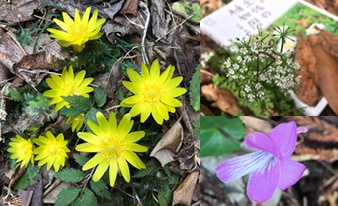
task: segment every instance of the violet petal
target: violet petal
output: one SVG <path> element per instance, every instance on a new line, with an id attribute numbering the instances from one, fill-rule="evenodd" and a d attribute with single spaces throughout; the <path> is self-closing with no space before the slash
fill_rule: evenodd
<path id="1" fill-rule="evenodd" d="M 255 152 L 240 156 L 227 160 L 219 165 L 216 169 L 216 173 L 218 178 L 225 182 L 231 181 L 239 178 L 243 176 L 266 166 L 274 157 L 272 154 L 262 151 L 259 151 Z"/>
<path id="2" fill-rule="evenodd" d="M 263 133 L 257 132 L 256 133 L 247 135 L 245 138 L 245 142 L 248 147 L 250 148 L 254 148 L 268 152 L 277 156 L 278 156 L 276 147 L 274 142 L 270 137 Z"/>
<path id="3" fill-rule="evenodd" d="M 284 160 L 280 162 L 281 168 L 281 175 L 280 180 L 278 184 L 278 189 L 279 187 L 282 191 L 283 190 L 291 186 L 297 182 L 302 176 L 303 173 L 306 168 L 305 165 L 295 161 L 287 159 Z"/>
<path id="4" fill-rule="evenodd" d="M 261 203 L 266 201 L 272 197 L 277 187 L 280 177 L 280 169 L 281 171 L 280 165 L 278 159 L 274 159 L 276 160 L 270 161 L 270 164 L 260 170 L 253 172 L 250 177 L 248 182 L 247 189 L 247 194 L 250 199 L 253 200 L 258 203 Z"/>
<path id="5" fill-rule="evenodd" d="M 275 143 L 280 154 L 282 158 L 289 158 L 293 152 L 295 148 L 297 139 L 297 131 L 296 122 L 292 121 L 288 123 L 284 123 L 280 124 L 274 128 L 273 129 L 270 133 L 269 135 Z"/>

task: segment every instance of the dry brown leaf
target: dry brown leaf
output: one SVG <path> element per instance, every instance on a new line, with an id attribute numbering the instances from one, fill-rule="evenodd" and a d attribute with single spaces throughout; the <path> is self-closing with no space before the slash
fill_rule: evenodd
<path id="1" fill-rule="evenodd" d="M 157 144 L 152 151 L 150 155 L 151 157 L 155 157 L 161 164 L 163 166 L 172 161 L 174 161 L 174 157 L 180 148 L 182 133 L 183 135 L 183 128 L 179 120 L 163 135 L 163 136 L 159 142 Z"/>
<path id="2" fill-rule="evenodd" d="M 55 203 L 57 199 L 58 194 L 64 189 L 65 189 L 71 186 L 71 184 L 66 182 L 62 182 L 50 192 L 43 198 L 43 203 L 46 204 L 55 204 Z"/>
<path id="3" fill-rule="evenodd" d="M 212 81 L 213 74 L 205 70 L 202 70 L 201 68 L 200 73 L 200 84 L 210 84 Z"/>
<path id="4" fill-rule="evenodd" d="M 217 107 L 221 110 L 232 115 L 236 116 L 239 110 L 240 110 L 236 99 L 231 92 L 231 91 L 223 89 L 219 89 L 216 85 L 212 84 L 208 84 L 210 85 L 205 85 L 201 86 L 201 95 L 205 96 L 207 100 L 212 102 L 211 106 L 216 107 Z"/>
<path id="5" fill-rule="evenodd" d="M 300 64 L 301 71 L 296 74 L 302 77 L 301 79 L 300 88 L 297 88 L 297 95 L 300 100 L 309 105 L 313 105 L 317 102 L 319 98 L 318 91 L 318 74 L 316 66 L 316 59 L 313 52 L 309 41 L 302 37 L 297 41 L 296 52 L 295 61 Z"/>
<path id="6" fill-rule="evenodd" d="M 151 153 L 150 156 L 152 156 L 157 152 L 162 149 L 169 149 L 174 152 L 178 152 L 179 147 L 181 140 L 183 129 L 183 128 L 180 122 L 179 121 L 175 121 L 177 122 L 165 133 L 161 139 L 154 148 Z"/>
<path id="7" fill-rule="evenodd" d="M 131 14 L 135 16 L 137 16 L 139 1 L 140 0 L 128 0 L 124 2 L 124 6 L 123 7 L 120 11 L 119 13 L 124 14 Z"/>
<path id="8" fill-rule="evenodd" d="M 199 186 L 198 182 L 199 176 L 199 171 L 195 171 L 193 172 L 188 174 L 188 175 L 185 179 L 174 192 L 173 199 L 173 205 L 178 204 L 191 205 L 192 200 L 195 188 Z"/>
<path id="9" fill-rule="evenodd" d="M 335 58 L 326 52 L 324 46 L 320 43 L 324 41 L 319 36 L 311 35 L 310 34 L 309 39 L 316 58 L 316 64 L 318 72 L 320 89 L 324 95 L 328 102 L 332 110 L 338 115 L 338 83 L 337 85 L 338 79 L 338 63 Z"/>
<path id="10" fill-rule="evenodd" d="M 31 205 L 31 201 L 33 196 L 33 192 L 32 190 L 26 191 L 28 190 L 19 190 L 18 195 L 20 196 L 21 202 L 22 203 L 21 206 L 29 206 Z"/>
<path id="11" fill-rule="evenodd" d="M 15 72 L 14 65 L 20 61 L 27 54 L 26 52 L 21 45 L 17 40 L 11 30 L 9 30 L 9 31 L 3 34 L 2 33 L 2 38 L 0 40 L 0 62 L 8 68 L 11 72 L 11 73 L 15 74 Z"/>
<path id="12" fill-rule="evenodd" d="M 38 8 L 39 6 L 48 2 L 50 1 L 46 0 L 22 0 L 18 1 L 8 0 L 2 0 L 4 1 L 0 1 L 0 6 L 1 10 L 0 15 L 0 20 L 6 22 L 10 24 L 13 24 L 21 22 L 30 20 L 33 18 L 33 14 L 34 10 Z"/>
<path id="13" fill-rule="evenodd" d="M 176 160 L 175 159 L 176 154 L 170 150 L 168 149 L 161 149 L 152 156 L 153 155 L 149 155 L 157 159 L 160 163 L 163 168 L 166 164 L 167 164 Z"/>
<path id="14" fill-rule="evenodd" d="M 307 1 L 318 7 L 328 11 L 329 12 L 337 16 L 338 16 L 338 1 L 336 0 L 305 0 Z"/>
<path id="15" fill-rule="evenodd" d="M 325 30 L 321 30 L 320 35 L 321 36 L 323 41 L 321 42 L 323 45 L 326 51 L 333 56 L 337 58 L 338 56 L 338 35 L 333 34 L 330 32 Z"/>
<path id="16" fill-rule="evenodd" d="M 187 146 L 183 146 L 183 147 L 180 151 L 177 156 L 177 159 L 180 163 L 180 169 L 183 170 L 190 171 L 195 170 L 196 166 L 196 161 L 195 157 L 196 157 L 195 149 L 195 145 L 193 141 L 191 141 Z M 192 140 L 191 136 L 190 138 L 186 138 Z"/>

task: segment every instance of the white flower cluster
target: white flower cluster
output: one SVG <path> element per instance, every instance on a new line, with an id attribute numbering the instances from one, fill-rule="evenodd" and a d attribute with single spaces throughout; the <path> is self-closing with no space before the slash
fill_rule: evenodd
<path id="1" fill-rule="evenodd" d="M 261 100 L 265 98 L 267 89 L 272 87 L 266 85 L 273 85 L 279 87 L 281 90 L 286 91 L 295 87 L 300 81 L 301 76 L 296 76 L 295 72 L 299 71 L 299 65 L 293 61 L 290 53 L 279 53 L 271 42 L 264 41 L 260 36 L 252 37 L 257 41 L 251 41 L 244 45 L 233 45 L 228 49 L 235 54 L 224 60 L 223 66 L 226 72 L 227 81 L 235 81 L 236 89 L 239 90 L 239 94 L 241 98 L 245 98 L 250 102 L 256 102 L 257 100 Z"/>
<path id="2" fill-rule="evenodd" d="M 213 55 L 214 57 L 214 52 L 210 51 L 211 52 L 206 52 L 202 53 L 200 57 L 201 59 L 200 58 L 200 63 L 202 67 L 206 67 L 206 64 Z"/>

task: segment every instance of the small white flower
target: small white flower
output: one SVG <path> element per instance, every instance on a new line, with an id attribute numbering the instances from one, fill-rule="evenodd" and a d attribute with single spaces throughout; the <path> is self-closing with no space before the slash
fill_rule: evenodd
<path id="1" fill-rule="evenodd" d="M 285 40 L 284 44 L 282 44 L 282 39 L 278 42 L 277 49 L 278 52 L 285 53 L 293 52 L 295 47 L 297 44 L 297 38 L 293 36 L 289 36 L 288 38 L 285 38 Z M 282 47 L 283 46 L 283 49 Z"/>
<path id="2" fill-rule="evenodd" d="M 314 35 L 320 33 L 320 29 L 321 30 L 325 28 L 325 25 L 321 23 L 315 23 L 313 24 L 305 30 L 306 34 L 309 35 L 313 34 Z"/>
<path id="3" fill-rule="evenodd" d="M 237 53 L 239 49 L 236 45 L 234 45 L 230 47 L 230 52 L 233 53 Z"/>

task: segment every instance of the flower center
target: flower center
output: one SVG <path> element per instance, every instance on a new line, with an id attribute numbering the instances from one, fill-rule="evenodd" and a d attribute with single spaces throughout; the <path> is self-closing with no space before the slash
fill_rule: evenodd
<path id="1" fill-rule="evenodd" d="M 152 104 L 156 104 L 156 103 L 160 102 L 162 95 L 162 89 L 157 85 L 153 83 L 150 83 L 147 85 L 146 86 L 141 94 L 145 102 Z"/>
<path id="2" fill-rule="evenodd" d="M 80 95 L 80 94 L 77 87 L 75 85 L 71 84 L 72 85 L 65 85 L 64 89 L 63 87 L 61 91 L 61 96 L 67 96 Z"/>
<path id="3" fill-rule="evenodd" d="M 83 41 L 87 41 L 87 39 L 86 39 L 88 34 L 87 33 L 87 25 L 79 23 L 74 23 L 71 27 L 69 31 L 69 32 L 74 39 L 75 42 L 83 43 Z"/>
<path id="4" fill-rule="evenodd" d="M 115 136 L 112 136 L 108 137 L 106 141 L 102 142 L 102 146 L 103 150 L 102 151 L 105 155 L 107 159 L 118 159 L 119 156 L 121 156 L 121 154 L 123 151 L 123 146 L 119 140 L 117 140 L 117 136 L 113 135 Z"/>

